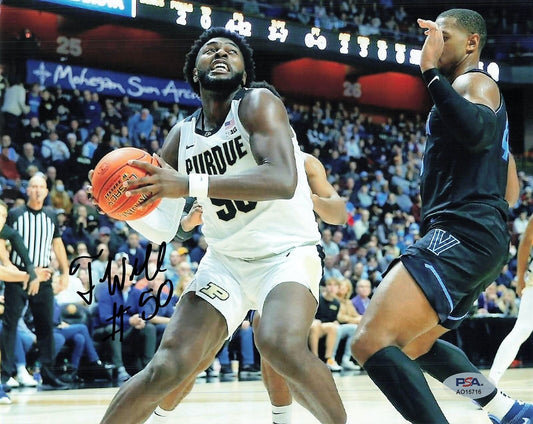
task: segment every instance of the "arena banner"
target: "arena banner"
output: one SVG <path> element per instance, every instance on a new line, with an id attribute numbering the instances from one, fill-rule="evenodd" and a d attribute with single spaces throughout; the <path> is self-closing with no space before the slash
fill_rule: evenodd
<path id="1" fill-rule="evenodd" d="M 156 100 L 165 103 L 178 103 L 185 106 L 200 106 L 200 101 L 187 82 L 182 81 L 152 77 L 135 74 L 129 74 L 86 67 L 29 59 L 27 63 L 26 83 L 38 83 L 42 86 L 50 87 L 58 85 L 67 90 L 88 90 L 104 95 L 121 97 L 127 95 L 132 100 L 136 99 L 146 101 Z"/>

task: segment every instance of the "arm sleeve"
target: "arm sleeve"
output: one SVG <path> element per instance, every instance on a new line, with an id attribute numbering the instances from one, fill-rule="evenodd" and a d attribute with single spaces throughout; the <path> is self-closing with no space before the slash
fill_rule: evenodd
<path id="1" fill-rule="evenodd" d="M 193 205 L 196 198 L 192 197 L 188 197 L 185 204 L 182 215 L 180 219 L 180 223 L 176 236 L 179 240 L 184 241 L 188 240 L 188 239 L 192 238 L 193 235 L 195 230 L 194 227 L 192 230 L 188 231 L 184 231 L 181 225 L 181 219 L 186 216 L 187 216 L 190 211 L 191 210 Z"/>
<path id="2" fill-rule="evenodd" d="M 23 240 L 19 233 L 7 225 L 5 225 L 0 233 L 0 238 L 10 241 L 12 248 L 22 259 L 24 263 L 26 270 L 30 276 L 30 281 L 35 279 L 37 277 L 34 266 L 29 256 L 28 250 L 24 244 Z"/>
<path id="3" fill-rule="evenodd" d="M 457 93 L 453 88 L 449 82 L 436 68 L 432 68 L 423 73 L 423 78 L 438 111 L 442 119 L 447 127 L 461 144 L 468 150 L 472 152 L 480 152 L 490 147 L 497 124 L 496 114 L 487 106 L 470 102 Z"/>
<path id="4" fill-rule="evenodd" d="M 185 198 L 163 198 L 156 209 L 144 217 L 134 220 L 126 221 L 131 228 L 138 232 L 150 241 L 160 245 L 164 242 L 170 243 L 177 234 L 180 223 L 185 202 Z"/>

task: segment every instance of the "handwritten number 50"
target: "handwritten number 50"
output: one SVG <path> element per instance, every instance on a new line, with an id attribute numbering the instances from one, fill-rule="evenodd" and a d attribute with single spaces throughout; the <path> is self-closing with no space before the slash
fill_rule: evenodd
<path id="1" fill-rule="evenodd" d="M 145 311 L 142 311 L 141 318 L 146 321 L 147 321 L 158 315 L 159 308 L 162 308 L 168 305 L 171 300 L 171 295 L 173 291 L 173 284 L 171 280 L 166 280 L 164 284 L 159 287 L 156 295 L 150 294 L 154 290 L 150 288 L 142 292 L 139 301 L 139 306 L 144 307 L 149 301 L 154 300 L 155 304 L 154 312 L 148 317 L 145 316 Z M 168 282 L 170 295 L 162 302 L 161 297 L 163 288 L 167 285 Z"/>

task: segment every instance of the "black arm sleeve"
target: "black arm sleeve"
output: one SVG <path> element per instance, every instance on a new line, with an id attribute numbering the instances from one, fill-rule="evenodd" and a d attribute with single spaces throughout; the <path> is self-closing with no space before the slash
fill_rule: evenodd
<path id="1" fill-rule="evenodd" d="M 453 88 L 447 79 L 436 69 L 432 68 L 423 73 L 423 78 L 439 113 L 446 126 L 459 142 L 463 144 L 466 149 L 472 152 L 480 152 L 488 148 L 493 141 L 493 137 L 497 124 L 496 114 L 487 106 L 470 102 L 458 94 Z"/>
<path id="2" fill-rule="evenodd" d="M 30 281 L 35 279 L 37 277 L 34 266 L 31 260 L 30 260 L 28 251 L 19 233 L 7 225 L 5 225 L 0 232 L 0 238 L 5 240 L 9 240 L 11 244 L 12 248 L 22 259 L 25 265 L 26 271 L 30 276 Z"/>
<path id="3" fill-rule="evenodd" d="M 188 232 L 184 231 L 181 225 L 181 219 L 186 216 L 190 211 L 191 210 L 193 205 L 196 198 L 192 197 L 188 197 L 185 204 L 182 215 L 180 218 L 180 224 L 178 230 L 175 237 L 182 241 L 185 241 L 189 239 L 193 236 L 195 230 L 194 228 Z"/>

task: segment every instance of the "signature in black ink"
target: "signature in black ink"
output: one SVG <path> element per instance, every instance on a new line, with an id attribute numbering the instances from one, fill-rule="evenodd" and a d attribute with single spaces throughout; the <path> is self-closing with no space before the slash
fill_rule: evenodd
<path id="1" fill-rule="evenodd" d="M 164 241 L 160 246 L 156 262 L 156 268 L 152 275 L 149 274 L 148 265 L 148 261 L 152 252 L 152 245 L 148 244 L 146 249 L 144 262 L 138 268 L 138 262 L 135 258 L 131 273 L 127 275 L 126 257 L 121 258 L 120 270 L 117 274 L 113 274 L 112 269 L 113 258 L 109 258 L 107 262 L 104 274 L 97 282 L 102 283 L 107 282 L 108 292 L 111 296 L 115 294 L 116 290 L 122 291 L 127 277 L 131 282 L 137 276 L 143 275 L 149 281 L 154 280 L 159 272 L 165 272 L 167 268 L 163 268 L 163 264 L 166 251 L 166 244 Z M 164 287 L 168 286 L 170 293 L 173 293 L 173 282 L 169 279 L 165 279 L 165 282 L 158 289 L 156 295 L 152 294 L 153 288 L 146 288 L 141 294 L 138 307 L 142 308 L 146 306 L 148 302 L 154 301 L 153 313 L 147 318 L 144 309 L 141 314 L 141 318 L 146 321 L 150 320 L 158 314 L 159 309 L 168 305 L 171 300 L 171 295 L 163 299 L 162 296 Z M 89 288 L 86 292 L 77 291 L 77 293 L 87 305 L 92 305 L 95 286 L 93 283 L 91 268 L 91 262 L 98 259 L 102 254 L 104 250 L 100 250 L 95 256 L 80 256 L 73 259 L 68 270 L 70 275 L 75 275 L 79 268 L 81 259 L 89 259 L 88 266 Z M 113 305 L 113 315 L 106 320 L 112 322 L 112 333 L 107 337 L 114 339 L 117 332 L 122 342 L 124 323 L 124 315 L 130 312 L 130 306 L 125 307 L 114 302 Z"/>

